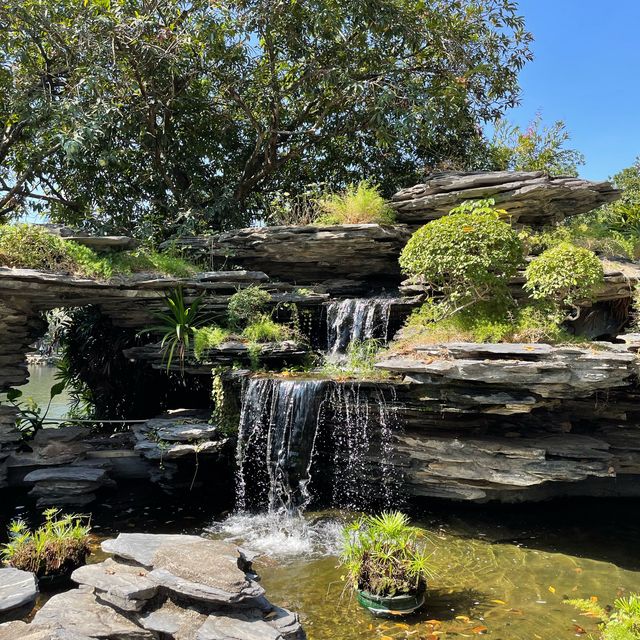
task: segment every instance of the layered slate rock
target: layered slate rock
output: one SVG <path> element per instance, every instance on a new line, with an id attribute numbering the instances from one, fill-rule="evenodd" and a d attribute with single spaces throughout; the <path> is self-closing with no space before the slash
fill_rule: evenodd
<path id="1" fill-rule="evenodd" d="M 35 603 L 38 592 L 38 586 L 35 574 L 10 567 L 0 568 L 0 621 L 7 618 L 12 612 L 19 612 L 24 613 L 32 608 Z"/>
<path id="2" fill-rule="evenodd" d="M 282 226 L 242 229 L 204 237 L 182 238 L 176 242 L 179 247 L 193 256 L 206 256 L 240 266 L 247 269 L 265 271 L 269 276 L 304 285 L 322 282 L 327 290 L 334 292 L 352 292 L 357 289 L 371 287 L 373 281 L 396 283 L 400 275 L 397 257 L 411 235 L 403 226 L 389 227 L 373 224 L 332 226 L 302 226 L 298 227 Z"/>
<path id="3" fill-rule="evenodd" d="M 88 638 L 118 640 L 157 639 L 170 640 L 304 640 L 305 636 L 297 615 L 269 603 L 252 570 L 249 554 L 225 542 L 184 535 L 135 534 L 124 534 L 103 543 L 103 550 L 116 556 L 100 563 L 83 567 L 75 571 L 71 577 L 81 586 L 77 589 L 52 597 L 37 614 L 31 624 L 15 623 L 0 626 L 0 640 L 84 640 Z"/>
<path id="4" fill-rule="evenodd" d="M 458 383 L 481 383 L 489 387 L 524 389 L 543 398 L 577 398 L 591 395 L 597 391 L 626 386 L 638 370 L 637 360 L 634 355 L 604 343 L 588 348 L 542 344 L 523 344 L 445 343 L 447 344 L 417 346 L 412 358 L 393 358 L 377 364 L 378 368 L 403 374 L 409 381 L 425 384 L 440 383 L 447 381 Z"/>
<path id="5" fill-rule="evenodd" d="M 411 224 L 423 224 L 448 214 L 452 208 L 465 201 L 492 198 L 497 206 L 508 211 L 514 222 L 525 225 L 540 226 L 555 224 L 569 217 L 590 211 L 604 204 L 617 200 L 621 193 L 608 182 L 593 182 L 573 177 L 551 177 L 542 172 L 525 172 L 499 171 L 495 172 L 442 172 L 430 174 L 424 183 L 400 191 L 393 196 L 391 203 L 400 222 Z"/>
<path id="6" fill-rule="evenodd" d="M 398 395 L 398 420 L 405 428 L 395 434 L 394 462 L 407 492 L 414 495 L 476 501 L 498 500 L 508 502 L 577 495 L 636 495 L 640 460 L 639 408 L 635 406 L 638 366 L 636 356 L 624 345 L 599 344 L 597 349 L 537 344 L 495 344 L 449 343 L 419 346 L 412 352 L 382 362 L 377 365 L 402 377 L 403 382 L 396 387 Z"/>
<path id="7" fill-rule="evenodd" d="M 82 506 L 87 504 L 95 499 L 95 492 L 102 487 L 114 485 L 106 469 L 100 466 L 70 465 L 38 469 L 26 475 L 24 479 L 26 483 L 34 485 L 29 495 L 37 496 L 37 506 L 41 507 L 55 505 L 73 505 Z"/>
<path id="8" fill-rule="evenodd" d="M 134 425 L 133 431 L 136 442 L 134 450 L 144 457 L 151 460 L 170 460 L 196 454 L 201 455 L 219 454 L 224 448 L 229 439 L 220 434 L 218 427 L 207 422 L 192 419 L 168 418 L 156 418 L 139 425 Z"/>
<path id="9" fill-rule="evenodd" d="M 196 375 L 210 375 L 213 366 L 223 366 L 232 367 L 236 362 L 248 367 L 255 361 L 265 368 L 271 370 L 276 370 L 302 364 L 309 355 L 310 351 L 309 346 L 293 340 L 286 340 L 277 342 L 252 345 L 237 338 L 232 337 L 216 347 L 204 350 L 197 360 L 191 352 L 187 355 L 184 366 L 174 360 L 168 368 L 174 371 L 182 371 Z M 133 347 L 124 351 L 125 356 L 133 360 L 143 361 L 158 369 L 167 369 L 166 354 L 159 343 L 145 346 Z"/>

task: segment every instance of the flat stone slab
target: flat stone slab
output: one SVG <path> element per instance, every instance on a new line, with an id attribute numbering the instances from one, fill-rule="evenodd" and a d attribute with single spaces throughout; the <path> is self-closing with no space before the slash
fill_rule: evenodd
<path id="1" fill-rule="evenodd" d="M 141 567 L 122 563 L 110 558 L 101 563 L 85 565 L 74 571 L 71 577 L 76 583 L 94 588 L 97 596 L 125 611 L 138 611 L 142 609 L 146 602 L 157 594 L 157 585 L 147 577 L 147 570 Z"/>
<path id="2" fill-rule="evenodd" d="M 86 637 L 98 639 L 129 640 L 154 640 L 154 634 L 132 622 L 109 606 L 98 604 L 89 588 L 81 588 L 53 596 L 36 614 L 33 621 L 34 626 L 42 625 L 53 629 L 63 629 L 73 637 Z"/>
<path id="3" fill-rule="evenodd" d="M 0 614 L 4 614 L 13 610 L 29 606 L 34 604 L 38 593 L 38 584 L 35 574 L 17 569 L 12 567 L 0 568 Z"/>
<path id="4" fill-rule="evenodd" d="M 193 609 L 181 607 L 175 604 L 171 600 L 167 600 L 160 608 L 140 617 L 140 623 L 144 628 L 157 633 L 166 634 L 174 638 L 181 640 L 194 640 L 198 631 L 206 620 L 207 616 Z"/>
<path id="5" fill-rule="evenodd" d="M 188 543 L 204 540 L 198 536 L 174 534 L 121 533 L 114 539 L 109 539 L 102 542 L 101 547 L 103 551 L 124 559 L 133 561 L 146 567 L 152 567 L 154 563 L 154 558 L 157 551 L 162 545 Z"/>
<path id="6" fill-rule="evenodd" d="M 149 574 L 149 579 L 177 594 L 203 602 L 240 605 L 251 604 L 255 606 L 263 605 L 259 600 L 264 597 L 264 589 L 254 581 L 248 578 L 246 574 L 239 566 L 239 554 L 236 546 L 217 540 L 200 539 L 190 542 L 173 542 L 161 545 L 156 551 L 153 558 L 153 569 Z"/>
<path id="7" fill-rule="evenodd" d="M 25 482 L 31 482 L 36 483 L 40 482 L 59 481 L 86 482 L 91 483 L 101 483 L 108 480 L 107 472 L 103 468 L 95 467 L 67 466 L 61 466 L 35 470 L 24 477 Z"/>
<path id="8" fill-rule="evenodd" d="M 62 629 L 54 629 L 48 626 L 28 624 L 21 621 L 16 621 L 3 624 L 0 624 L 0 640 L 93 640 L 88 636 L 79 635 L 76 631 L 69 631 Z"/>

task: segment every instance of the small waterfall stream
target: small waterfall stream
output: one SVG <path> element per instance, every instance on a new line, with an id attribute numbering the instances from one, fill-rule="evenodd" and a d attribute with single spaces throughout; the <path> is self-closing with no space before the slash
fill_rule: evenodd
<path id="1" fill-rule="evenodd" d="M 345 353 L 349 345 L 352 341 L 376 338 L 386 341 L 388 337 L 389 322 L 392 303 L 392 298 L 355 298 L 331 302 L 327 304 L 327 350 L 330 355 Z"/>
<path id="2" fill-rule="evenodd" d="M 343 383 L 325 380 L 254 378 L 247 382 L 243 393 L 237 453 L 237 510 L 303 512 L 319 495 L 332 506 L 356 509 L 375 504 L 387 506 L 394 500 L 396 482 L 391 459 L 391 441 L 395 420 L 394 391 L 376 386 L 368 387 L 358 383 Z"/>

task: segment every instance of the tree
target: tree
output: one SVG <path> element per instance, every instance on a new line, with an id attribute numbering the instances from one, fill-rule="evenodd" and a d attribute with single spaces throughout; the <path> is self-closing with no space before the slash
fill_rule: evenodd
<path id="1" fill-rule="evenodd" d="M 584 157 L 579 151 L 565 147 L 570 138 L 564 121 L 557 121 L 550 127 L 543 126 L 541 114 L 537 115 L 524 131 L 518 126 L 514 126 L 501 119 L 496 123 L 490 149 L 492 168 L 498 170 L 543 171 L 552 176 L 578 176 L 578 167 L 585 163 Z"/>
<path id="2" fill-rule="evenodd" d="M 482 123 L 495 119 L 518 101 L 517 72 L 530 57 L 528 34 L 512 0 L 162 0 L 0 0 L 0 116 L 5 124 L 0 139 L 0 217 L 6 218 L 25 210 L 47 210 L 54 219 L 89 228 L 155 237 L 246 223 L 259 214 L 261 198 L 282 187 L 293 193 L 319 177 L 339 188 L 365 177 L 381 184 L 385 195 L 417 178 L 424 167 L 448 160 L 463 166 L 473 164 L 483 149 Z"/>

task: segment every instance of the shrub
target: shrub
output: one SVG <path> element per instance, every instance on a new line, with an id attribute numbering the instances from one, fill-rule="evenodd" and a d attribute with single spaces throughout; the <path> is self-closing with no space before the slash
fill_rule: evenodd
<path id="1" fill-rule="evenodd" d="M 84 563 L 89 551 L 89 534 L 88 517 L 74 514 L 61 514 L 59 508 L 44 511 L 45 523 L 34 531 L 29 530 L 25 522 L 21 520 L 11 521 L 9 528 L 9 542 L 2 546 L 1 554 L 5 563 L 10 566 L 35 573 L 40 577 L 61 572 L 64 573 Z"/>
<path id="2" fill-rule="evenodd" d="M 248 287 L 240 290 L 231 296 L 228 306 L 228 314 L 229 324 L 236 329 L 240 329 L 256 321 L 262 316 L 264 311 L 272 300 L 271 294 L 267 291 L 256 285 L 252 285 Z"/>
<path id="3" fill-rule="evenodd" d="M 274 321 L 267 315 L 263 315 L 252 322 L 242 331 L 242 336 L 251 342 L 255 343 L 276 342 L 285 340 L 291 337 L 291 331 L 285 325 L 279 324 Z"/>
<path id="4" fill-rule="evenodd" d="M 350 185 L 343 193 L 327 195 L 317 200 L 317 207 L 325 213 L 315 220 L 315 224 L 322 225 L 354 224 L 365 223 L 393 224 L 395 220 L 395 214 L 380 194 L 378 187 L 365 180 L 355 185 Z"/>
<path id="5" fill-rule="evenodd" d="M 613 608 L 606 609 L 593 600 L 577 599 L 564 600 L 564 602 L 573 606 L 590 616 L 598 618 L 603 622 L 599 626 L 602 640 L 640 640 L 640 594 L 631 594 L 626 598 L 619 598 L 614 601 Z"/>
<path id="6" fill-rule="evenodd" d="M 322 370 L 325 375 L 340 378 L 367 378 L 367 379 L 387 377 L 388 373 L 375 368 L 375 363 L 382 344 L 379 340 L 371 338 L 362 340 L 354 340 L 349 343 L 344 361 L 326 361 L 323 365 Z"/>
<path id="7" fill-rule="evenodd" d="M 109 278 L 112 274 L 112 268 L 108 261 L 98 256 L 94 251 L 89 248 L 53 235 L 38 226 L 24 224 L 0 226 L 0 264 L 4 266 L 62 272 L 101 278 Z"/>
<path id="8" fill-rule="evenodd" d="M 519 307 L 513 304 L 506 309 L 501 303 L 483 302 L 450 315 L 437 303 L 430 301 L 414 311 L 408 319 L 399 339 L 395 345 L 395 349 L 407 348 L 414 344 L 425 343 L 431 344 L 456 341 L 471 342 L 572 342 L 577 339 L 570 335 L 560 327 L 563 317 L 547 305 L 539 303 Z"/>
<path id="9" fill-rule="evenodd" d="M 216 348 L 230 338 L 231 331 L 222 327 L 212 325 L 194 329 L 194 354 L 197 360 L 200 360 L 204 352 L 209 349 Z"/>
<path id="10" fill-rule="evenodd" d="M 522 242 L 511 226 L 499 219 L 500 212 L 494 209 L 487 210 L 487 201 L 481 201 L 475 206 L 471 203 L 465 204 L 463 209 L 455 210 L 449 215 L 426 224 L 413 234 L 400 257 L 400 264 L 404 273 L 410 276 L 420 276 L 435 291 L 442 293 L 448 301 L 459 307 L 507 295 L 508 280 L 516 274 L 524 259 Z"/>
<path id="11" fill-rule="evenodd" d="M 539 256 L 533 259 L 526 270 L 526 278 L 525 289 L 529 291 L 533 299 L 550 301 L 560 308 L 571 307 L 584 300 L 592 300 L 597 288 L 604 283 L 604 273 L 602 265 L 597 256 L 591 251 L 567 242 L 563 242 L 546 250 Z"/>
<path id="12" fill-rule="evenodd" d="M 375 595 L 389 597 L 409 593 L 415 593 L 424 590 L 429 573 L 428 566 L 428 556 L 425 551 L 422 530 L 409 525 L 407 516 L 399 512 L 386 512 L 378 516 L 365 516 L 343 529 L 343 548 L 340 559 L 341 565 L 345 567 L 347 584 L 354 589 L 365 590 Z"/>
<path id="13" fill-rule="evenodd" d="M 51 234 L 37 225 L 20 224 L 16 225 L 0 225 L 0 265 L 17 268 L 27 268 L 61 273 L 65 273 L 107 280 L 116 275 L 126 275 L 137 272 L 150 272 L 179 277 L 186 277 L 194 274 L 198 270 L 195 266 L 169 251 L 161 253 L 140 248 L 130 252 L 120 252 L 99 254 L 87 247 Z"/>

